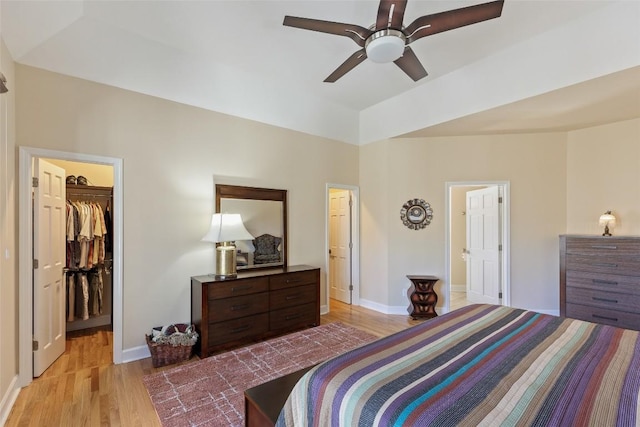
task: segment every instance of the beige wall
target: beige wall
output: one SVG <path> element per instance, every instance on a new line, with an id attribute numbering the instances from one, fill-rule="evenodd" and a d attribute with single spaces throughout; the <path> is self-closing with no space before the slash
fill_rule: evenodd
<path id="1" fill-rule="evenodd" d="M 358 147 L 126 91 L 29 67 L 17 65 L 20 100 L 17 113 L 18 145 L 122 158 L 124 166 L 124 250 L 123 282 L 124 302 L 124 349 L 144 345 L 144 336 L 153 326 L 188 320 L 190 315 L 190 276 L 214 272 L 213 244 L 199 241 L 209 227 L 214 205 L 214 182 L 284 189 L 288 189 L 289 225 L 289 263 L 323 266 L 325 259 L 325 187 L 327 182 L 358 185 Z"/>
<path id="2" fill-rule="evenodd" d="M 17 224 L 16 220 L 17 204 L 17 180 L 15 170 L 16 159 L 15 128 L 15 118 L 16 80 L 13 60 L 2 39 L 0 37 L 0 70 L 8 80 L 9 92 L 0 95 L 0 281 L 0 426 L 8 413 L 10 400 L 17 380 L 18 358 L 17 261 Z"/>
<path id="3" fill-rule="evenodd" d="M 617 225 L 611 234 L 618 235 L 640 235 L 640 119 L 626 121 L 577 131 L 569 133 L 567 149 L 568 156 L 567 169 L 567 232 L 577 234 L 602 234 L 603 228 L 598 225 L 598 217 L 607 210 L 611 210 L 617 220 Z"/>
<path id="4" fill-rule="evenodd" d="M 457 181 L 511 181 L 511 303 L 517 307 L 548 310 L 558 310 L 558 251 L 557 236 L 565 230 L 566 135 L 559 133 L 535 135 L 510 135 L 399 139 L 378 142 L 361 147 L 360 180 L 363 208 L 362 227 L 362 271 L 363 281 L 362 298 L 393 307 L 407 306 L 406 298 L 401 291 L 408 287 L 407 274 L 430 274 L 444 278 L 445 216 L 445 183 Z M 431 204 L 434 211 L 433 221 L 426 229 L 418 231 L 410 230 L 402 225 L 399 214 L 402 204 L 412 198 L 422 198 Z M 444 303 L 444 283 L 440 282 L 436 289 L 441 297 L 439 305 Z M 379 193 L 369 186 L 375 183 L 386 190 Z"/>

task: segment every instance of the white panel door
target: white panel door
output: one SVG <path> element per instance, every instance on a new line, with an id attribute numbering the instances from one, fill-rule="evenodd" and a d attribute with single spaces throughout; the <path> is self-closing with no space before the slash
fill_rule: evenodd
<path id="1" fill-rule="evenodd" d="M 35 165 L 35 174 L 38 178 L 38 184 L 34 191 L 34 231 L 34 258 L 38 263 L 37 268 L 34 267 L 33 304 L 33 335 L 38 344 L 33 354 L 33 377 L 39 377 L 65 350 L 66 329 L 65 322 L 65 303 L 66 291 L 63 271 L 66 254 L 66 195 L 65 170 L 41 159 L 37 159 Z"/>
<path id="2" fill-rule="evenodd" d="M 499 188 L 495 186 L 466 192 L 467 258 L 467 299 L 472 302 L 481 303 L 500 304 L 501 277 L 500 252 L 500 221 Z"/>
<path id="3" fill-rule="evenodd" d="M 351 303 L 351 252 L 350 248 L 351 240 L 351 229 L 350 194 L 349 190 L 331 190 L 329 201 L 329 245 L 330 249 L 329 262 L 330 297 L 349 304 Z"/>

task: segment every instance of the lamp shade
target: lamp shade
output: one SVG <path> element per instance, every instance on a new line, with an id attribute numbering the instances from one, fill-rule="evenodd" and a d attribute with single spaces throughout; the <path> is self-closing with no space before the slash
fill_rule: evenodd
<path id="1" fill-rule="evenodd" d="M 615 227 L 616 223 L 616 219 L 614 215 L 611 214 L 611 211 L 606 212 L 600 216 L 599 221 L 599 225 L 602 226 L 606 226 Z"/>
<path id="2" fill-rule="evenodd" d="M 213 213 L 210 228 L 206 235 L 200 240 L 211 242 L 228 242 L 240 240 L 251 240 L 254 238 L 245 228 L 240 214 L 220 213 Z"/>

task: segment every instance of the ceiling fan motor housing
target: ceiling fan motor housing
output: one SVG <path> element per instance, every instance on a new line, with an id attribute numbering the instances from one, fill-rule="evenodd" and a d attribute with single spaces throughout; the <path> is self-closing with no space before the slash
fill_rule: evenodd
<path id="1" fill-rule="evenodd" d="M 394 61 L 402 56 L 405 48 L 406 39 L 404 34 L 401 31 L 393 29 L 385 29 L 374 32 L 366 41 L 365 47 L 368 58 L 374 62 L 379 63 L 386 63 Z"/>

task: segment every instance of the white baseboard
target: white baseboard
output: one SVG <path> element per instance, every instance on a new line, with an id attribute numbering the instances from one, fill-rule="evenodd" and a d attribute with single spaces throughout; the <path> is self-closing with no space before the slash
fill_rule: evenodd
<path id="1" fill-rule="evenodd" d="M 145 346 L 140 346 L 123 350 L 122 355 L 122 363 L 126 363 L 142 359 L 151 357 L 149 349 L 147 345 L 143 345 Z"/>
<path id="2" fill-rule="evenodd" d="M 450 290 L 456 292 L 466 292 L 466 284 L 451 284 L 450 286 Z"/>
<path id="3" fill-rule="evenodd" d="M 321 315 L 325 315 L 329 313 L 329 306 L 327 305 L 321 305 L 320 308 L 320 313 Z"/>
<path id="4" fill-rule="evenodd" d="M 559 316 L 559 310 L 538 309 L 537 309 L 527 309 L 527 310 L 536 312 L 555 316 Z"/>
<path id="5" fill-rule="evenodd" d="M 376 302 L 363 299 L 360 299 L 360 306 L 369 309 L 380 312 L 385 314 L 398 315 L 409 315 L 408 310 L 409 302 L 407 305 L 399 306 L 389 306 L 381 304 Z M 436 306 L 436 311 L 440 313 L 443 307 Z"/>
<path id="6" fill-rule="evenodd" d="M 18 396 L 21 389 L 17 386 L 18 380 L 17 374 L 12 380 L 8 387 L 7 391 L 0 402 L 0 426 L 4 426 L 10 414 L 12 408 Z"/>

